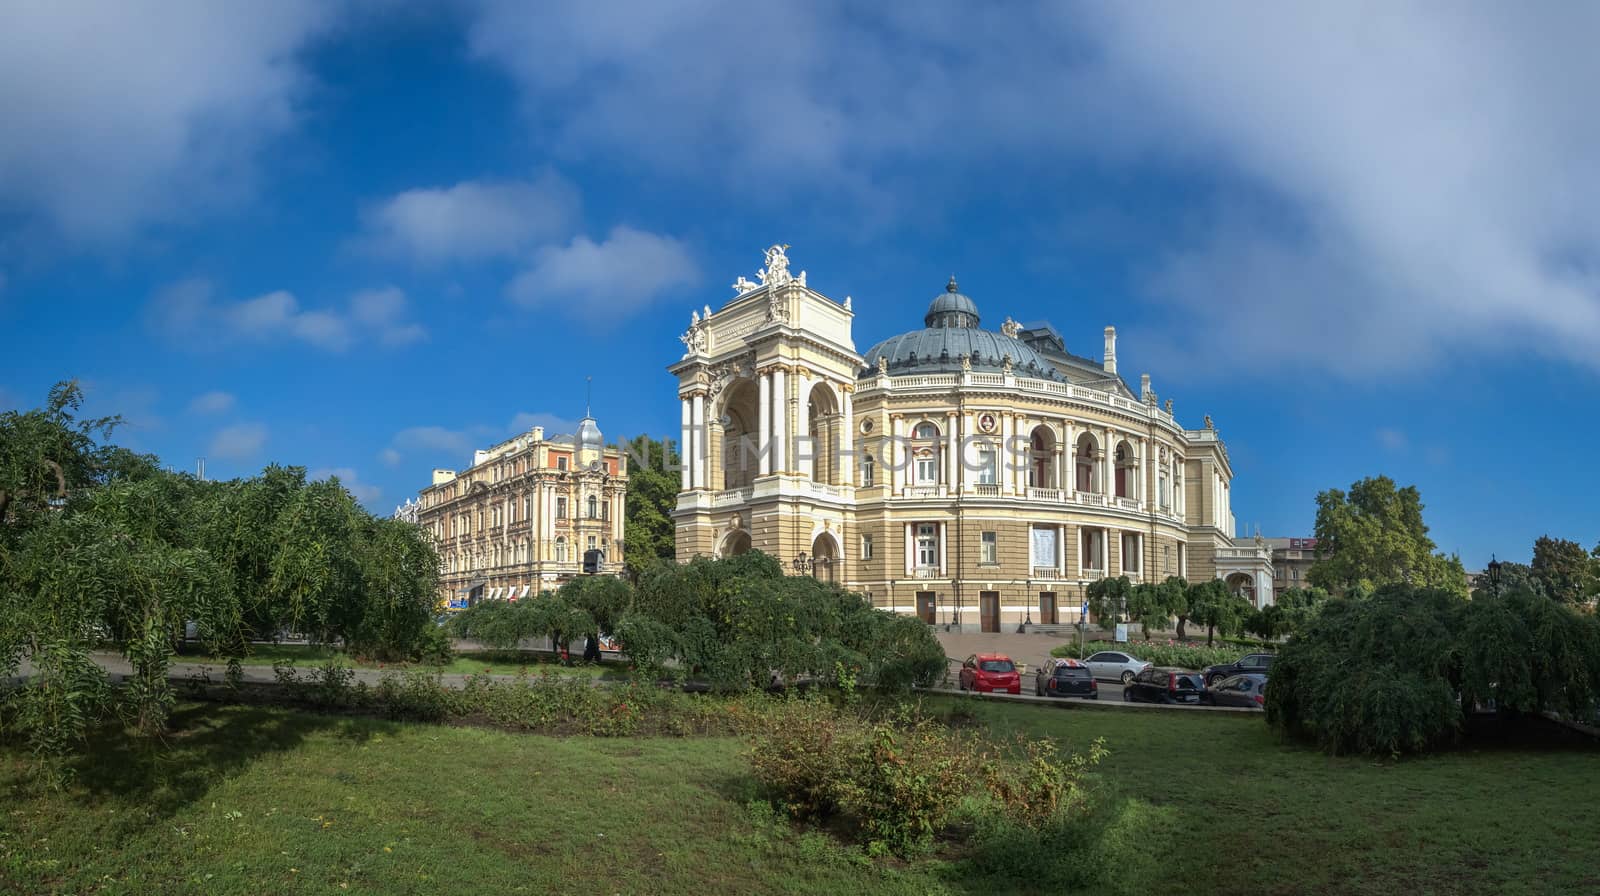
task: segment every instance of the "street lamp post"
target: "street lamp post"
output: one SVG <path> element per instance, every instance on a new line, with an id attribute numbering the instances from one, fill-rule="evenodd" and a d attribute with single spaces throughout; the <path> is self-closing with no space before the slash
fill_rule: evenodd
<path id="1" fill-rule="evenodd" d="M 1502 564 L 1496 558 L 1494 554 L 1491 554 L 1491 560 L 1487 566 L 1487 573 L 1492 595 L 1498 597 L 1499 593 Z"/>
<path id="2" fill-rule="evenodd" d="M 819 571 L 826 572 L 831 569 L 833 561 L 831 557 L 817 557 L 809 556 L 802 550 L 791 563 L 792 569 L 798 574 L 810 575 L 815 579 Z"/>

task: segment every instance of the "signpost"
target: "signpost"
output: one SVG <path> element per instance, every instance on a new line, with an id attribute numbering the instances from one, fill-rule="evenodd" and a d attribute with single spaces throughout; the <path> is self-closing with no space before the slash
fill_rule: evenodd
<path id="1" fill-rule="evenodd" d="M 1085 599 L 1080 608 L 1080 618 L 1079 622 L 1080 640 L 1080 655 L 1079 659 L 1085 659 L 1084 655 L 1085 645 L 1085 637 L 1087 622 L 1088 605 Z"/>

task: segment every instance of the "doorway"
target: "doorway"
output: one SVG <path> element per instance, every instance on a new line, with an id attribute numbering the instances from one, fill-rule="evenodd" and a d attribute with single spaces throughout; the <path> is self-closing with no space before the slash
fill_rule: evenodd
<path id="1" fill-rule="evenodd" d="M 934 592 L 923 591 L 916 594 L 916 606 L 918 618 L 930 625 L 936 624 L 936 598 Z"/>
<path id="2" fill-rule="evenodd" d="M 1039 616 L 1040 624 L 1047 625 L 1054 625 L 1058 624 L 1057 596 L 1055 592 L 1041 592 L 1039 596 Z"/>
<path id="3" fill-rule="evenodd" d="M 982 591 L 980 595 L 980 631 L 988 633 L 998 633 L 1000 629 L 999 624 L 999 597 L 998 592 L 990 591 Z"/>

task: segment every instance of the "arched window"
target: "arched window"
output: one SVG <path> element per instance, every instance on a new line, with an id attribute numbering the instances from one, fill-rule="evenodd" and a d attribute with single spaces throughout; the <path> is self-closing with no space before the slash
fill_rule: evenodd
<path id="1" fill-rule="evenodd" d="M 564 536 L 558 536 L 556 540 L 556 556 L 555 558 L 557 563 L 565 563 L 567 560 L 567 544 Z"/>
<path id="2" fill-rule="evenodd" d="M 913 431 L 913 438 L 921 440 L 935 440 L 939 438 L 939 429 L 934 423 L 925 421 L 916 425 Z"/>
<path id="3" fill-rule="evenodd" d="M 864 487 L 872 487 L 875 483 L 875 460 L 871 454 L 864 454 L 861 463 L 861 485 Z"/>

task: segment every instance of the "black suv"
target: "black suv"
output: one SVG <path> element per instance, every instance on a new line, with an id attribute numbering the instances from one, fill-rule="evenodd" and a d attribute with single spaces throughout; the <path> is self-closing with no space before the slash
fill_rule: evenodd
<path id="1" fill-rule="evenodd" d="M 1258 653 L 1247 655 L 1232 663 L 1207 667 L 1202 673 L 1207 686 L 1213 686 L 1225 678 L 1241 674 L 1250 674 L 1267 675 L 1275 658 L 1275 654 Z"/>

